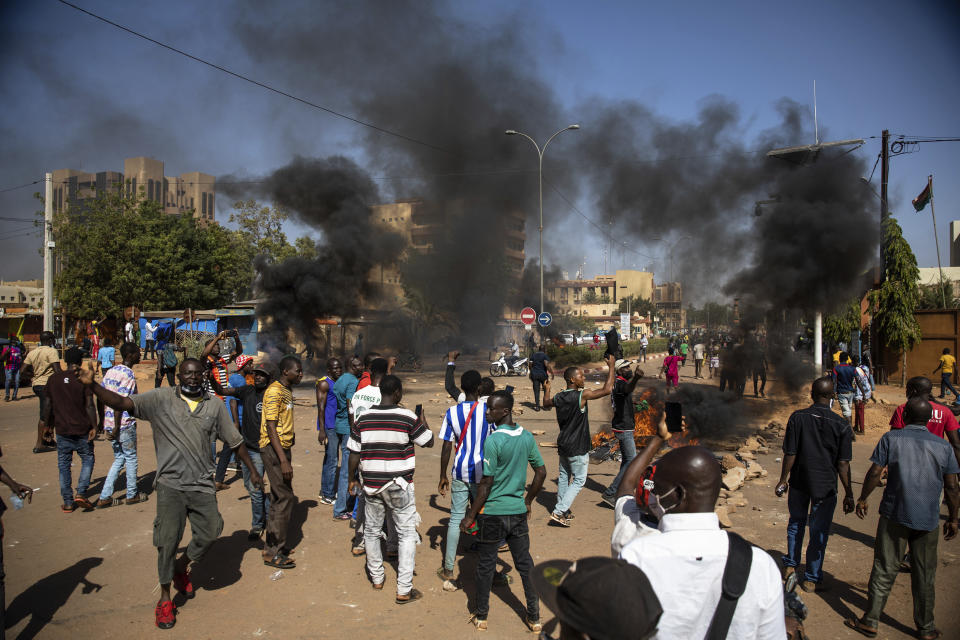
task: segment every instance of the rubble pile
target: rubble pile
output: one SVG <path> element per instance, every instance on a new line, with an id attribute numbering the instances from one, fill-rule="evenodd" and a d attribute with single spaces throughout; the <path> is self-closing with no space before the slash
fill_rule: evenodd
<path id="1" fill-rule="evenodd" d="M 722 527 L 727 528 L 732 526 L 729 516 L 739 509 L 744 509 L 750 506 L 740 490 L 746 481 L 767 477 L 769 472 L 756 461 L 757 454 L 766 454 L 770 452 L 769 442 L 777 438 L 782 438 L 786 430 L 779 422 L 770 422 L 765 428 L 757 431 L 755 435 L 748 437 L 742 444 L 732 443 L 725 446 L 727 451 L 719 458 L 722 469 L 722 487 L 715 511 Z M 762 510 L 760 506 L 754 506 L 753 510 Z"/>

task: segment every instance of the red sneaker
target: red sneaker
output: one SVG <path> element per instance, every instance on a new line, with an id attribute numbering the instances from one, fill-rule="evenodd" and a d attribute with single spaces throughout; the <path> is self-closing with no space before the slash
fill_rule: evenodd
<path id="1" fill-rule="evenodd" d="M 155 614 L 156 626 L 162 629 L 170 629 L 176 624 L 176 608 L 172 601 L 167 601 L 159 601 L 155 610 Z"/>
<path id="2" fill-rule="evenodd" d="M 189 599 L 195 597 L 194 589 L 190 577 L 189 571 L 182 573 L 174 573 L 173 582 L 175 589 Z"/>

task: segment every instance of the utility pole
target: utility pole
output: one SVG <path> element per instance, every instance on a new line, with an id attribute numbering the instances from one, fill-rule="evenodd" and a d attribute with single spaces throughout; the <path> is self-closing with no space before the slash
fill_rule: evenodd
<path id="1" fill-rule="evenodd" d="M 45 192 L 44 197 L 45 201 L 44 234 L 44 268 L 43 279 L 44 283 L 43 298 L 43 330 L 52 332 L 54 328 L 53 307 L 53 273 L 54 269 L 53 258 L 53 252 L 54 244 L 52 231 L 53 219 L 53 186 L 52 173 L 45 173 Z"/>
<path id="2" fill-rule="evenodd" d="M 878 289 L 885 279 L 885 264 L 886 248 L 885 244 L 883 226 L 889 216 L 888 205 L 889 157 L 889 130 L 883 129 L 881 137 L 882 146 L 881 154 L 880 216 L 881 227 L 880 232 L 880 261 L 876 280 Z M 884 364 L 881 347 L 881 340 L 878 330 L 874 330 L 874 326 L 871 319 L 871 327 L 870 336 L 872 345 L 871 352 L 873 359 L 875 370 L 881 370 Z"/>

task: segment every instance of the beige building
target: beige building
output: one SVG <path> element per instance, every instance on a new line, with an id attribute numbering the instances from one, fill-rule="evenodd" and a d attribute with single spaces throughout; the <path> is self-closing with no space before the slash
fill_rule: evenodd
<path id="1" fill-rule="evenodd" d="M 614 275 L 597 275 L 593 280 L 562 280 L 546 284 L 545 294 L 557 312 L 592 317 L 604 317 L 619 314 L 620 300 L 629 297 L 651 300 L 654 288 L 653 273 L 633 270 L 617 270 Z"/>
<path id="2" fill-rule="evenodd" d="M 441 232 L 446 216 L 463 215 L 457 202 L 450 203 L 442 207 L 430 205 L 419 200 L 403 200 L 395 203 L 376 205 L 372 206 L 372 219 L 375 225 L 386 228 L 399 234 L 407 241 L 409 249 L 422 253 L 430 253 Z M 524 216 L 518 212 L 508 216 L 504 233 L 505 239 L 502 254 L 519 280 L 522 273 L 525 261 L 524 245 L 525 241 Z M 373 269 L 369 276 L 370 281 L 379 284 L 387 299 L 402 301 L 404 296 L 399 265 L 379 265 Z M 504 317 L 518 316 L 519 310 L 510 310 Z"/>
<path id="3" fill-rule="evenodd" d="M 43 301 L 42 281 L 0 281 L 0 309 L 17 308 L 41 309 Z"/>
<path id="4" fill-rule="evenodd" d="M 82 211 L 86 201 L 96 198 L 98 193 L 111 189 L 123 190 L 128 196 L 137 192 L 144 198 L 158 202 L 167 214 L 185 214 L 192 211 L 194 217 L 209 222 L 215 221 L 215 177 L 201 172 L 191 172 L 172 177 L 164 175 L 164 162 L 147 157 L 125 158 L 123 172 L 105 171 L 92 174 L 70 168 L 53 171 L 54 211 L 63 211 L 65 207 L 70 206 Z"/>
<path id="5" fill-rule="evenodd" d="M 657 311 L 657 324 L 660 328 L 670 331 L 677 331 L 686 326 L 686 313 L 682 306 L 682 285 L 678 281 L 657 285 L 654 290 L 653 301 Z"/>

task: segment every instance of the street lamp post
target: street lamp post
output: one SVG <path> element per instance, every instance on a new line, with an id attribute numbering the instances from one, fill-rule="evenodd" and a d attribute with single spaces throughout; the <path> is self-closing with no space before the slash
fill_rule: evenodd
<path id="1" fill-rule="evenodd" d="M 569 130 L 576 130 L 580 128 L 580 124 L 573 124 L 557 131 L 546 140 L 542 147 L 530 136 L 524 133 L 512 129 L 504 131 L 506 135 L 519 135 L 525 137 L 533 144 L 537 151 L 539 160 L 538 175 L 539 173 L 539 255 L 540 305 L 539 312 L 545 311 L 544 304 L 543 260 L 542 243 L 543 221 L 543 201 L 542 178 L 542 163 L 545 150 L 548 144 L 558 135 L 564 131 Z"/>

